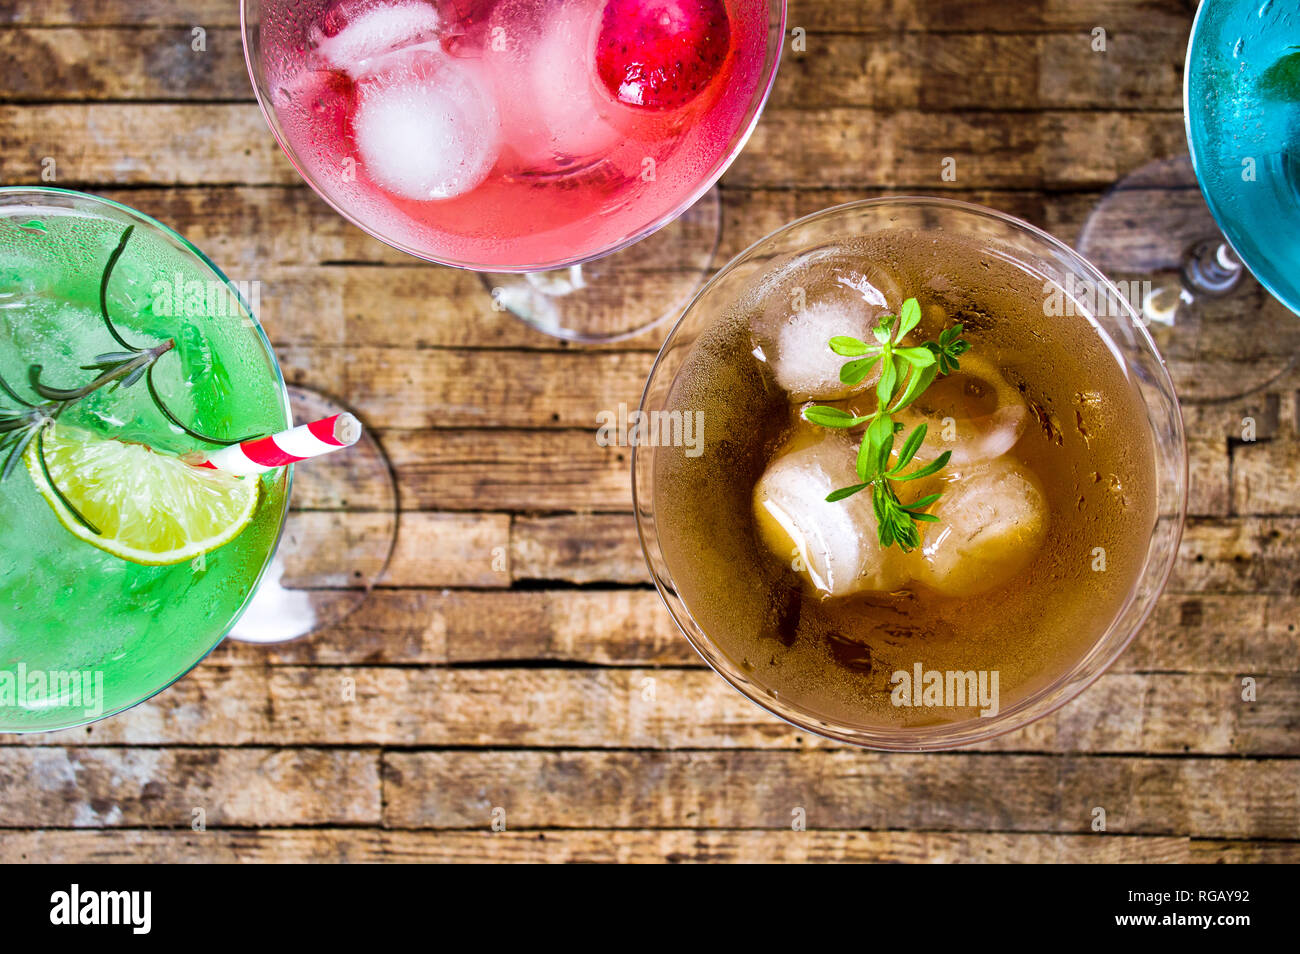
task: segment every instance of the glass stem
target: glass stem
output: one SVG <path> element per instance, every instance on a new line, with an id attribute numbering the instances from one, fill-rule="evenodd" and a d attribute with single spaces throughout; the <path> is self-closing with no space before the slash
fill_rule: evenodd
<path id="1" fill-rule="evenodd" d="M 1222 297 L 1232 293 L 1240 284 L 1246 273 L 1245 266 L 1228 243 L 1221 236 L 1202 240 L 1189 247 L 1184 254 L 1181 271 L 1183 281 L 1188 290 L 1194 294 L 1209 297 Z"/>

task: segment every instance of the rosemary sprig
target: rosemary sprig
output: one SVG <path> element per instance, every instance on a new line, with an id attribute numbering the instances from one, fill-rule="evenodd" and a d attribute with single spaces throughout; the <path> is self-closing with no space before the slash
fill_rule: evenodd
<path id="1" fill-rule="evenodd" d="M 0 390 L 21 408 L 18 412 L 0 408 L 0 457 L 4 458 L 0 470 L 0 483 L 9 477 L 29 447 L 35 441 L 37 458 L 48 484 L 73 517 L 98 536 L 100 532 L 63 493 L 51 475 L 44 454 L 44 434 L 70 402 L 56 400 L 37 405 L 23 398 L 0 376 Z"/>
<path id="2" fill-rule="evenodd" d="M 102 535 L 102 531 L 85 516 L 79 510 L 58 486 L 49 469 L 44 452 L 44 435 L 47 427 L 43 426 L 36 429 L 36 457 L 39 462 L 44 478 L 63 506 L 70 511 L 79 522 L 95 535 Z"/>
<path id="3" fill-rule="evenodd" d="M 44 454 L 44 434 L 55 422 L 64 409 L 82 396 L 74 392 L 62 392 L 42 386 L 41 390 L 78 395 L 73 399 L 50 398 L 44 393 L 39 395 L 48 398 L 44 404 L 34 404 L 21 397 L 0 375 L 0 390 L 21 409 L 14 411 L 0 407 L 0 454 L 3 458 L 3 464 L 0 468 L 0 483 L 8 478 L 33 442 L 36 446 L 36 456 L 47 482 L 59 499 L 76 520 L 98 536 L 100 532 L 63 493 L 51 475 Z M 40 368 L 31 368 L 33 383 L 39 380 Z"/>
<path id="4" fill-rule="evenodd" d="M 80 369 L 98 372 L 91 381 L 76 387 L 57 387 L 42 381 L 43 367 L 38 364 L 30 365 L 28 377 L 31 390 L 40 403 L 26 399 L 0 375 L 0 403 L 0 481 L 6 480 L 34 441 L 36 456 L 45 478 L 59 500 L 78 521 L 97 536 L 100 532 L 72 503 L 54 481 L 45 458 L 44 435 L 65 409 L 106 387 L 127 389 L 144 380 L 153 403 L 169 422 L 194 439 L 217 446 L 228 446 L 251 439 L 252 435 L 230 439 L 214 438 L 198 432 L 183 422 L 168 408 L 153 380 L 153 373 L 159 358 L 175 349 L 175 339 L 169 339 L 149 347 L 139 347 L 126 340 L 113 321 L 108 308 L 108 291 L 110 279 L 134 231 L 134 226 L 127 226 L 107 261 L 100 281 L 99 302 L 101 319 L 111 337 L 123 350 L 99 354 Z"/>
<path id="5" fill-rule="evenodd" d="M 107 298 L 109 282 L 118 261 L 121 257 L 134 230 L 134 224 L 126 228 L 122 234 L 117 245 L 109 257 L 101 277 L 99 296 L 99 301 L 101 316 L 103 321 L 111 335 L 119 345 L 131 352 L 136 352 L 140 350 L 130 345 L 118 331 L 110 316 L 107 305 Z"/>
<path id="6" fill-rule="evenodd" d="M 961 336 L 964 325 L 956 324 L 943 331 L 937 341 L 927 341 L 918 346 L 903 347 L 902 341 L 921 321 L 921 309 L 915 297 L 904 300 L 899 316 L 885 314 L 873 331 L 874 345 L 846 335 L 832 338 L 828 344 L 833 352 L 850 360 L 841 367 L 840 380 L 847 385 L 858 385 L 878 363 L 882 367 L 876 387 L 877 409 L 869 415 L 854 415 L 835 407 L 815 405 L 805 409 L 802 416 L 818 426 L 838 429 L 865 428 L 855 463 L 859 483 L 833 491 L 826 499 L 830 502 L 841 501 L 870 487 L 879 541 L 884 548 L 896 543 L 906 553 L 920 544 L 918 522 L 936 522 L 938 518 L 924 511 L 942 497 L 938 492 L 904 505 L 894 485 L 933 475 L 945 467 L 952 455 L 947 450 L 928 464 L 904 474 L 926 438 L 927 424 L 919 424 L 904 440 L 895 457 L 894 448 L 896 437 L 905 427 L 893 417 L 917 400 L 939 375 L 946 375 L 960 368 L 959 357 L 971 347 Z"/>
<path id="7" fill-rule="evenodd" d="M 29 373 L 32 390 L 39 396 L 49 401 L 64 403 L 74 403 L 107 386 L 129 388 L 151 369 L 157 358 L 176 347 L 172 338 L 155 347 L 134 352 L 112 352 L 99 355 L 89 364 L 81 366 L 82 370 L 97 370 L 102 372 L 89 383 L 77 388 L 57 388 L 45 384 L 41 381 L 42 365 L 30 365 Z"/>
<path id="8" fill-rule="evenodd" d="M 107 297 L 110 278 L 134 230 L 134 226 L 128 226 L 122 234 L 116 247 L 110 255 L 101 279 L 99 298 L 101 317 L 109 333 L 125 351 L 99 355 L 92 364 L 82 367 L 86 370 L 103 370 L 96 388 L 120 379 L 120 387 L 127 388 L 144 378 L 153 403 L 170 423 L 194 439 L 217 446 L 230 446 L 250 439 L 257 435 L 246 435 L 231 439 L 215 438 L 197 431 L 180 420 L 165 403 L 153 380 L 154 366 L 158 358 L 175 347 L 175 341 L 171 339 L 154 348 L 141 348 L 130 344 L 115 326 L 107 307 Z"/>

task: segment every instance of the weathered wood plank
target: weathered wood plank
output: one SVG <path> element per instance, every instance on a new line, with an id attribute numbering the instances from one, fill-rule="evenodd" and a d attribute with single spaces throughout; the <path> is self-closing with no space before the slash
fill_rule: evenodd
<path id="1" fill-rule="evenodd" d="M 313 275 L 322 283 L 336 282 L 334 269 L 312 269 L 314 265 L 329 263 L 403 265 L 430 275 L 465 276 L 461 270 L 427 266 L 373 239 L 341 218 L 303 184 L 256 186 L 181 186 L 147 189 L 105 188 L 100 193 L 157 217 L 193 241 L 236 279 L 260 281 L 270 288 L 299 274 Z M 496 346 L 546 342 L 549 338 L 498 341 L 496 327 L 481 328 L 482 321 L 504 322 L 504 315 L 486 308 L 477 278 L 461 287 L 444 285 L 435 280 L 412 287 L 421 277 L 379 272 L 366 288 L 375 297 L 368 311 L 395 312 L 396 331 L 388 332 L 387 321 L 349 327 L 350 334 L 390 335 L 362 340 L 372 343 L 470 344 L 488 341 Z M 714 264 L 719 266 L 756 240 L 791 221 L 824 208 L 895 191 L 857 187 L 843 189 L 734 186 L 727 182 L 722 190 L 723 242 Z M 1039 191 L 953 188 L 943 195 L 997 208 L 1030 221 L 1071 242 L 1101 192 L 1046 193 Z M 395 287 L 374 287 L 383 273 Z M 417 310 L 418 301 L 404 299 L 406 294 L 424 296 L 424 305 Z M 474 305 L 473 321 L 464 321 L 466 305 Z M 455 327 L 439 327 L 450 318 L 456 319 Z M 412 323 L 412 316 L 425 323 L 423 328 Z"/>
<path id="2" fill-rule="evenodd" d="M 1174 592 L 1248 592 L 1290 594 L 1300 593 L 1300 521 L 1292 517 L 1248 517 L 1235 519 L 1196 519 L 1189 521 L 1170 588 Z"/>
<path id="3" fill-rule="evenodd" d="M 372 591 L 363 609 L 333 629 L 294 643 L 265 647 L 226 642 L 209 659 L 222 665 L 389 665 L 432 665 L 519 662 L 611 666 L 704 665 L 682 637 L 653 589 L 525 591 L 395 590 Z M 1213 604 L 1198 611 L 1207 623 L 1217 616 Z"/>
<path id="4" fill-rule="evenodd" d="M 217 0 L 71 0 L 0 0 L 0 23 L 23 24 L 38 26 L 87 26 L 152 25 L 185 26 L 196 24 L 239 27 L 239 7 Z"/>
<path id="5" fill-rule="evenodd" d="M 379 573 L 385 545 L 392 544 L 391 560 L 381 583 L 396 587 L 445 587 L 502 588 L 510 584 L 510 516 L 503 514 L 419 512 L 411 511 L 398 514 L 393 542 L 394 520 L 392 513 L 365 511 L 308 511 L 295 514 L 293 563 L 287 568 L 294 579 L 315 580 L 313 556 L 322 554 L 333 568 L 339 564 L 340 548 L 351 548 L 350 562 L 370 576 Z M 328 580 L 312 585 L 337 586 L 344 584 Z"/>
<path id="6" fill-rule="evenodd" d="M 383 428 L 510 427 L 590 428 L 594 442 L 599 411 L 617 412 L 619 404 L 636 409 L 655 355 L 648 352 L 552 352 L 496 351 L 480 349 L 424 349 L 293 346 L 277 349 L 288 375 L 296 380 L 316 380 L 342 395 L 374 425 Z"/>
<path id="7" fill-rule="evenodd" d="M 1233 481 L 1230 456 L 1226 439 L 1189 437 L 1187 444 L 1189 476 L 1188 485 L 1188 514 L 1195 516 L 1226 517 L 1230 512 Z"/>
<path id="8" fill-rule="evenodd" d="M 883 111 L 840 107 L 804 109 L 776 107 L 767 110 L 751 141 L 728 174 L 728 184 L 862 189 L 879 188 L 937 190 L 959 188 L 1057 189 L 1106 186 L 1153 156 L 1176 155 L 1185 149 L 1181 111 L 1118 113 L 1103 111 L 949 113 L 914 110 Z M 253 104 L 94 104 L 54 104 L 35 110 L 13 105 L 0 106 L 0 141 L 6 145 L 5 178 L 15 184 L 38 184 L 52 159 L 60 186 L 244 184 L 249 185 L 290 185 L 297 179 Z M 947 159 L 955 160 L 955 179 L 944 177 Z"/>
<path id="9" fill-rule="evenodd" d="M 54 104 L 36 109 L 13 105 L 0 106 L 0 142 L 4 148 L 3 176 L 9 184 L 52 185 L 76 189 L 111 184 L 155 185 L 232 183 L 289 185 L 297 179 L 296 173 L 278 148 L 255 104 Z"/>
<path id="10" fill-rule="evenodd" d="M 1253 593 L 1219 596 L 1208 594 L 1180 594 L 1171 588 L 1158 601 L 1156 611 L 1126 653 L 1118 660 L 1114 671 L 1151 671 L 1214 672 L 1241 674 L 1293 672 L 1300 660 L 1295 651 L 1296 631 L 1300 621 L 1300 599 L 1293 595 L 1266 595 Z"/>
<path id="11" fill-rule="evenodd" d="M 1279 388 L 1263 399 L 1255 398 L 1256 407 L 1247 407 L 1245 413 L 1234 415 L 1227 423 L 1237 425 L 1231 444 L 1232 510 L 1235 514 L 1292 513 L 1300 502 L 1300 388 L 1292 386 L 1300 381 L 1295 373 L 1289 375 Z M 1284 393 L 1278 393 L 1283 386 L 1290 389 Z"/>
<path id="12" fill-rule="evenodd" d="M 235 281 L 258 282 L 259 316 L 278 345 L 347 344 L 358 346 L 568 349 L 572 346 L 534 331 L 508 313 L 494 310 L 482 283 L 474 273 L 419 263 L 355 229 L 302 186 L 260 188 L 192 187 L 141 191 L 110 189 L 105 194 L 161 219 L 202 247 Z M 805 214 L 870 195 L 880 190 L 758 190 L 726 188 L 722 193 L 724 223 L 718 267 L 758 238 Z M 1085 193 L 1047 196 L 1025 192 L 961 190 L 952 195 L 1030 219 L 1069 238 L 1077 230 L 1094 196 Z M 657 350 L 666 330 L 660 329 L 615 345 L 617 350 Z M 638 298 L 666 298 L 659 275 L 638 276 Z"/>
<path id="13" fill-rule="evenodd" d="M 510 436 L 486 434 L 486 429 L 505 428 L 513 435 L 539 429 L 574 432 L 549 439 L 539 434 L 518 440 L 528 458 L 564 470 L 578 469 L 586 478 L 610 469 L 591 490 L 581 489 L 569 507 L 626 508 L 627 498 L 618 492 L 614 471 L 624 466 L 628 448 L 608 444 L 618 433 L 599 433 L 602 422 L 626 421 L 628 412 L 637 408 L 655 354 L 649 351 L 502 351 L 486 348 L 410 348 L 316 343 L 281 345 L 276 349 L 288 380 L 344 395 L 370 425 L 384 432 L 395 454 L 435 452 L 444 444 L 454 454 L 472 435 L 456 433 L 419 436 L 404 432 L 428 428 L 459 433 L 472 427 L 488 447 L 496 443 L 502 449 L 485 451 L 475 481 L 491 492 L 494 468 L 509 455 Z M 1235 437 L 1246 404 L 1234 404 L 1214 416 L 1188 417 L 1189 514 L 1197 517 L 1256 516 L 1300 513 L 1300 494 L 1295 493 L 1300 441 L 1291 430 L 1278 431 L 1278 437 L 1242 445 Z M 462 505 L 453 489 L 424 482 L 443 479 L 443 471 L 403 476 L 419 506 L 434 506 L 442 493 L 452 493 L 450 508 Z M 560 487 L 545 495 L 559 506 Z M 490 495 L 476 506 L 495 508 Z M 506 498 L 514 499 L 509 488 L 501 488 Z"/>
<path id="14" fill-rule="evenodd" d="M 1173 593 L 1300 593 L 1300 518 L 1263 516 L 1236 519 L 1195 518 L 1188 521 L 1169 589 Z M 517 517 L 512 538 L 516 578 L 562 580 L 574 583 L 610 582 L 650 583 L 632 520 L 619 514 Z"/>
<path id="15" fill-rule="evenodd" d="M 516 579 L 561 580 L 572 583 L 651 583 L 631 515 L 578 514 L 546 517 L 519 517 L 515 519 L 511 533 L 512 565 Z"/>
<path id="16" fill-rule="evenodd" d="M 200 809 L 209 825 L 375 824 L 381 814 L 378 752 L 299 749 L 150 749 L 45 747 L 4 749 L 0 757 L 0 790 L 5 791 L 4 827 L 48 827 L 105 828 L 124 826 L 190 827 Z"/>
<path id="17" fill-rule="evenodd" d="M 401 505 L 410 510 L 485 511 L 631 511 L 630 449 L 597 439 L 598 430 L 593 417 L 590 427 L 559 430 L 517 430 L 509 428 L 463 429 L 459 428 L 380 430 L 375 433 L 395 468 Z M 1196 516 L 1226 516 L 1229 511 L 1229 460 L 1225 442 L 1191 442 L 1192 477 L 1189 511 Z M 1237 515 L 1256 512 L 1284 514 L 1300 512 L 1300 496 L 1280 494 L 1264 503 L 1257 487 L 1248 505 L 1237 507 Z M 334 508 L 338 502 L 330 496 L 314 497 L 305 479 L 295 486 L 294 504 L 305 509 Z"/>
<path id="18" fill-rule="evenodd" d="M 949 832 L 626 830 L 387 831 L 378 829 L 270 829 L 254 831 L 211 829 L 205 832 L 155 830 L 29 831 L 0 833 L 0 863 L 251 863 L 477 863 L 830 863 L 962 863 L 1295 863 L 1300 860 L 1300 844 L 1287 842 L 1206 841 L 1188 838 L 1152 836 L 1059 835 Z"/>
<path id="19" fill-rule="evenodd" d="M 772 106 L 808 108 L 831 106 L 937 110 L 974 109 L 1030 110 L 1070 108 L 1181 109 L 1182 63 L 1187 45 L 1185 27 L 1178 30 L 1116 35 L 1102 52 L 1093 51 L 1093 36 L 1076 30 L 1063 34 L 967 34 L 921 33 L 874 35 L 833 32 L 808 36 L 806 52 L 787 54 L 772 95 Z M 0 56 L 10 64 L 0 102 L 42 101 L 131 100 L 203 102 L 253 100 L 238 28 L 209 28 L 199 40 L 189 27 L 102 28 L 86 27 L 0 29 Z"/>
<path id="20" fill-rule="evenodd" d="M 399 516 L 396 546 L 384 586 L 430 588 L 443 587 L 505 588 L 518 581 L 556 581 L 575 584 L 650 584 L 631 514 L 566 514 L 547 516 L 406 511 Z M 1300 557 L 1297 553 L 1300 517 L 1252 517 L 1237 519 L 1197 518 L 1189 521 L 1168 590 L 1170 594 L 1262 594 L 1295 595 L 1300 593 Z M 372 514 L 324 513 L 309 531 L 325 548 L 340 534 L 369 532 L 377 517 Z"/>
<path id="21" fill-rule="evenodd" d="M 450 510 L 631 510 L 630 448 L 598 443 L 594 420 L 590 430 L 539 431 L 510 429 L 385 431 L 379 435 L 397 473 L 402 504 L 411 509 Z"/>
<path id="22" fill-rule="evenodd" d="M 886 187 L 938 191 L 955 184 L 962 187 L 1053 189 L 1108 186 L 1153 156 L 1177 155 L 1186 148 L 1181 112 L 1124 113 L 1047 111 L 1029 114 L 896 112 L 832 108 L 805 111 L 775 108 L 766 112 L 750 142 L 728 173 L 728 184 L 753 186 L 777 182 L 793 186 Z"/>
<path id="23" fill-rule="evenodd" d="M 613 670 L 266 667 L 204 665 L 168 691 L 123 715 L 90 728 L 0 739 L 20 745 L 196 745 L 361 746 L 694 749 L 807 749 L 832 745 L 799 731 L 753 705 L 708 670 L 617 669 Z M 1241 680 L 1235 675 L 1107 674 L 1072 704 L 1021 731 L 979 746 L 984 751 L 1281 756 L 1300 756 L 1300 675 L 1259 677 L 1257 702 L 1241 702 Z M 0 763 L 9 750 L 0 745 Z"/>
<path id="24" fill-rule="evenodd" d="M 792 0 L 788 13 L 789 26 L 815 31 L 890 33 L 900 31 L 955 32 L 1081 31 L 1087 34 L 1099 24 L 1112 33 L 1179 30 L 1190 28 L 1191 15 L 1182 0 L 1145 0 L 1141 4 L 1125 0 L 1025 0 L 1011 7 L 1000 0 L 895 0 L 867 7 L 836 0 Z M 238 8 L 223 0 L 0 0 L 0 23 L 55 26 L 98 25 L 238 26 Z"/>
<path id="25" fill-rule="evenodd" d="M 1190 26 L 1189 12 L 1180 0 L 1144 0 L 1140 4 L 1122 0 L 1027 0 L 1012 5 L 993 0 L 889 0 L 881 4 L 861 5 L 834 0 L 792 0 L 789 6 L 789 25 L 827 30 L 856 31 L 992 32 L 997 33 L 1044 30 L 1089 32 L 1100 25 L 1113 34 L 1127 31 L 1172 30 Z"/>
<path id="26" fill-rule="evenodd" d="M 921 110 L 1107 108 L 1152 110 L 1181 108 L 1183 59 L 1186 51 L 1187 29 L 1181 26 L 1173 31 L 1120 35 L 1108 40 L 1105 52 L 1093 51 L 1093 36 L 1080 30 L 1052 36 L 1015 33 L 951 34 L 936 32 L 864 36 L 835 32 L 808 37 L 806 54 L 790 53 L 783 61 L 771 101 L 774 106 L 810 107 L 843 106 Z"/>
<path id="27" fill-rule="evenodd" d="M 395 546 L 388 571 L 382 580 L 388 586 L 446 586 L 505 587 L 510 583 L 510 528 L 508 516 L 493 514 L 460 514 L 409 512 L 400 515 Z"/>
<path id="28" fill-rule="evenodd" d="M 1300 832 L 1300 760 L 1170 759 L 1020 755 L 894 755 L 828 750 L 800 752 L 389 752 L 384 754 L 385 825 L 406 828 L 480 828 L 490 825 L 494 808 L 504 808 L 507 827 L 786 828 L 797 808 L 805 812 L 809 829 L 880 828 L 912 830 L 1090 832 L 1094 808 L 1104 808 L 1110 833 L 1154 835 L 1196 834 L 1201 837 L 1296 839 Z"/>
<path id="29" fill-rule="evenodd" d="M 363 610 L 333 629 L 294 643 L 268 647 L 226 642 L 209 659 L 219 665 L 470 665 L 480 663 L 553 663 L 558 665 L 703 667 L 702 663 L 675 626 L 655 591 L 648 589 L 534 591 L 378 590 L 371 594 Z M 1141 634 L 1110 670 L 1115 673 L 1171 673 L 1285 675 L 1297 673 L 1296 633 L 1300 620 L 1300 598 L 1294 596 L 1177 594 L 1164 595 Z"/>
<path id="30" fill-rule="evenodd" d="M 31 101 L 137 100 L 198 102 L 254 99 L 244 60 L 238 28 L 214 28 L 197 38 L 190 27 L 143 27 L 131 28 L 0 28 L 0 57 L 6 64 L 6 82 L 0 101 L 14 102 Z"/>
<path id="31" fill-rule="evenodd" d="M 598 441 L 594 419 L 589 429 L 550 431 L 495 429 L 384 430 L 379 435 L 396 468 L 403 505 L 411 509 L 466 510 L 568 510 L 631 511 L 630 449 Z M 1225 441 L 1190 441 L 1191 478 L 1188 510 L 1194 516 L 1228 516 L 1230 480 L 1228 452 Z M 1300 512 L 1300 493 L 1288 493 L 1295 479 L 1265 470 L 1251 492 L 1232 512 L 1237 516 L 1268 514 L 1293 515 Z M 1261 496 L 1266 486 L 1275 488 L 1272 497 Z M 1297 459 L 1296 468 L 1300 471 L 1300 453 L 1290 452 Z M 1237 473 L 1234 480 L 1249 479 Z"/>

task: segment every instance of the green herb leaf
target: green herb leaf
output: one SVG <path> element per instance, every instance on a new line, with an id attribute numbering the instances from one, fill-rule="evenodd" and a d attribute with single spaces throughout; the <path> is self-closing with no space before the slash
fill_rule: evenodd
<path id="1" fill-rule="evenodd" d="M 914 457 L 925 438 L 927 431 L 926 423 L 921 423 L 911 433 L 901 448 L 894 468 L 888 472 L 890 475 L 900 472 Z"/>
<path id="2" fill-rule="evenodd" d="M 837 336 L 830 339 L 829 347 L 835 354 L 846 357 L 856 357 L 868 354 L 879 350 L 854 337 L 842 336 Z"/>
<path id="3" fill-rule="evenodd" d="M 907 362 L 917 369 L 923 369 L 936 363 L 937 359 L 933 351 L 925 347 L 915 347 L 913 348 L 900 348 L 894 349 L 893 354 Z"/>
<path id="4" fill-rule="evenodd" d="M 911 473 L 891 478 L 898 481 L 909 481 L 929 476 L 943 469 L 951 458 L 952 451 L 945 451 L 940 456 L 930 463 Z"/>
<path id="5" fill-rule="evenodd" d="M 810 422 L 822 427 L 842 429 L 857 427 L 871 418 L 855 416 L 837 408 L 820 405 L 816 405 L 806 408 L 802 413 L 803 417 Z"/>
<path id="6" fill-rule="evenodd" d="M 876 519 L 878 536 L 882 546 L 887 547 L 891 545 L 894 539 L 892 528 L 892 522 L 889 517 L 887 502 L 887 491 L 881 483 L 875 481 L 872 485 L 872 494 L 873 513 Z"/>
<path id="7" fill-rule="evenodd" d="M 960 368 L 959 357 L 971 347 L 961 336 L 965 327 L 960 323 L 942 330 L 937 341 L 926 341 L 914 347 L 897 347 L 899 341 L 919 325 L 922 311 L 916 298 L 908 298 L 900 307 L 900 316 L 884 315 L 872 332 L 880 347 L 871 346 L 855 338 L 840 335 L 829 341 L 832 352 L 853 359 L 840 368 L 840 381 L 857 385 L 879 361 L 880 375 L 876 383 L 877 409 L 869 416 L 856 416 L 834 407 L 814 406 L 803 410 L 804 418 L 823 427 L 844 429 L 867 424 L 858 448 L 854 467 L 861 483 L 834 491 L 825 500 L 837 502 L 870 487 L 879 541 L 884 548 L 896 543 L 906 552 L 920 545 L 919 523 L 932 523 L 940 519 L 924 510 L 942 497 L 936 492 L 904 506 L 894 490 L 894 483 L 921 479 L 941 471 L 953 456 L 949 450 L 907 475 L 901 471 L 914 460 L 927 435 L 927 425 L 920 423 L 904 441 L 891 469 L 890 463 L 896 436 L 904 430 L 904 424 L 891 416 L 911 405 L 941 375 Z"/>
<path id="8" fill-rule="evenodd" d="M 847 498 L 861 491 L 872 485 L 868 483 L 863 483 L 852 486 L 838 489 L 827 495 L 826 502 L 836 502 Z"/>
<path id="9" fill-rule="evenodd" d="M 938 501 L 942 497 L 942 493 L 934 493 L 921 498 L 915 501 L 910 504 L 904 505 L 904 509 L 911 511 L 923 510 L 927 507 Z"/>
<path id="10" fill-rule="evenodd" d="M 894 437 L 893 422 L 888 416 L 881 416 L 872 421 L 864 435 L 857 459 L 857 468 L 859 479 L 865 481 L 875 478 L 881 471 L 880 462 L 883 452 L 887 455 L 892 448 Z"/>
<path id="11" fill-rule="evenodd" d="M 840 370 L 840 379 L 842 383 L 849 385 L 856 385 L 866 377 L 877 362 L 881 360 L 880 354 L 871 357 L 863 358 L 849 362 L 842 366 Z"/>
<path id="12" fill-rule="evenodd" d="M 908 380 L 907 385 L 898 399 L 889 409 L 889 413 L 897 413 L 911 404 L 932 384 L 939 372 L 938 364 L 934 364 L 921 370 L 914 370 Z"/>
<path id="13" fill-rule="evenodd" d="M 900 340 L 904 337 L 920 323 L 922 315 L 918 300 L 914 298 L 910 298 L 904 301 L 901 310 L 901 319 L 895 340 Z"/>
<path id="14" fill-rule="evenodd" d="M 887 406 L 892 395 L 898 378 L 897 369 L 891 355 L 887 353 L 881 358 L 882 366 L 881 374 L 877 382 L 876 393 L 881 407 Z"/>

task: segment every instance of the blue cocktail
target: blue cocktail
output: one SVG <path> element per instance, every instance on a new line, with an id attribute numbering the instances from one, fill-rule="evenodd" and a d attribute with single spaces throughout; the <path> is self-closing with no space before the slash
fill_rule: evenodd
<path id="1" fill-rule="evenodd" d="M 1185 113 L 1193 166 L 1207 201 L 1224 235 L 1258 280 L 1288 307 L 1300 314 L 1300 5 L 1293 0 L 1205 0 L 1198 13 L 1189 49 L 1185 85 Z"/>
<path id="2" fill-rule="evenodd" d="M 1149 325 L 1185 403 L 1225 401 L 1263 389 L 1295 365 L 1300 348 L 1300 260 L 1300 2 L 1296 0 L 1203 0 L 1195 19 L 1186 61 L 1184 108 L 1190 153 L 1150 162 L 1119 181 L 1095 208 L 1080 233 L 1077 249 L 1114 279 Z"/>

